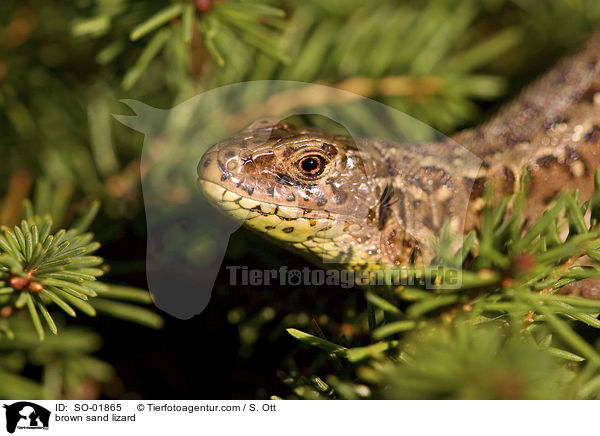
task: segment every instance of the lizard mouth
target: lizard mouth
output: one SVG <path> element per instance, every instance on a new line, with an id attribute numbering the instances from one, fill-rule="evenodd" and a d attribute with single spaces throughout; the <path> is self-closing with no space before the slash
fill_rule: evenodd
<path id="1" fill-rule="evenodd" d="M 313 240 L 320 238 L 326 239 L 325 234 L 332 226 L 334 219 L 329 213 L 324 213 L 321 218 L 310 216 L 314 212 L 303 208 L 258 201 L 249 197 L 241 195 L 213 182 L 200 178 L 198 182 L 202 191 L 211 203 L 227 215 L 242 222 L 246 225 L 255 230 L 279 241 L 314 245 Z"/>

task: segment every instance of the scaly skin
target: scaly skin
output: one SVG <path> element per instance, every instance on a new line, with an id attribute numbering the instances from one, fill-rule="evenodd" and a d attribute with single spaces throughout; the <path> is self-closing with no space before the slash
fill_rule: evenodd
<path id="1" fill-rule="evenodd" d="M 530 178 L 526 215 L 531 219 L 537 218 L 561 190 L 580 190 L 582 201 L 592 194 L 594 169 L 600 165 L 600 36 L 598 32 L 580 52 L 562 61 L 484 125 L 459 133 L 447 141 L 427 144 L 396 143 L 367 139 L 356 139 L 280 122 L 258 121 L 230 139 L 215 145 L 203 157 L 198 167 L 199 180 L 205 194 L 229 214 L 245 220 L 248 226 L 318 262 L 333 262 L 344 267 L 367 268 L 402 265 L 411 262 L 428 262 L 433 256 L 432 237 L 437 235 L 445 218 L 449 218 L 454 231 L 467 231 L 479 225 L 485 185 L 493 180 L 498 195 L 518 192 L 519 174 L 528 171 Z"/>

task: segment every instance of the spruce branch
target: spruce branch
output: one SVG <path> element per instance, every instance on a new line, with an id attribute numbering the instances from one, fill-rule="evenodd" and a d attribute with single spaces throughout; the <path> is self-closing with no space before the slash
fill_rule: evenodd
<path id="1" fill-rule="evenodd" d="M 582 382 L 585 371 L 596 373 L 600 363 L 600 351 L 577 333 L 577 324 L 599 330 L 600 300 L 559 293 L 564 286 L 584 279 L 600 279 L 600 264 L 597 253 L 600 246 L 600 230 L 597 226 L 600 216 L 600 168 L 595 175 L 595 193 L 589 202 L 580 203 L 578 192 L 560 194 L 552 205 L 536 222 L 525 228 L 524 208 L 526 204 L 527 180 L 522 178 L 521 189 L 511 207 L 507 198 L 495 203 L 493 186 L 488 187 L 481 229 L 466 236 L 459 250 L 452 250 L 452 237 L 445 226 L 437 246 L 437 255 L 430 266 L 404 268 L 415 285 L 397 287 L 391 293 L 389 284 L 383 287 L 373 287 L 365 293 L 368 325 L 373 343 L 365 345 L 343 346 L 331 340 L 291 328 L 287 331 L 298 340 L 333 356 L 347 368 L 362 371 L 366 378 L 382 389 L 387 398 L 553 398 L 559 391 L 562 398 L 591 398 L 600 395 L 597 382 Z M 360 398 L 361 384 L 332 375 L 327 381 L 329 398 Z M 300 396 L 306 398 L 323 397 L 323 389 L 301 377 L 285 377 L 284 381 Z M 515 371 L 523 384 L 508 390 L 488 382 L 503 372 Z M 479 372 L 490 372 L 485 380 L 469 379 L 473 374 L 462 372 L 466 361 L 481 359 Z M 535 369 L 547 375 L 555 374 L 555 392 L 547 392 L 540 388 L 543 383 L 536 380 Z M 460 286 L 449 286 L 446 273 L 453 270 Z M 587 265 L 576 264 L 584 255 L 593 260 Z M 585 388 L 579 391 L 568 384 L 574 381 Z M 485 341 L 497 347 L 491 355 Z M 567 236 L 560 237 L 561 229 L 568 229 Z M 560 361 L 580 364 L 568 367 Z M 506 368 L 499 370 L 505 357 Z M 422 340 L 430 335 L 436 339 Z M 590 220 L 584 219 L 589 210 Z M 426 284 L 436 283 L 433 289 Z"/>
<path id="2" fill-rule="evenodd" d="M 109 9 L 100 7 L 97 14 L 87 19 L 78 19 L 73 23 L 72 32 L 75 36 L 99 38 L 108 33 L 115 21 L 129 23 L 138 22 L 129 32 L 128 39 L 133 42 L 141 41 L 143 46 L 137 59 L 124 76 L 121 83 L 124 89 L 130 89 L 145 73 L 153 60 L 162 52 L 179 52 L 183 43 L 188 51 L 194 50 L 199 40 L 218 66 L 224 66 L 229 56 L 227 52 L 232 42 L 263 53 L 284 64 L 289 63 L 290 59 L 280 49 L 278 42 L 285 12 L 281 9 L 262 2 L 236 1 L 218 2 L 210 0 L 185 1 L 181 0 L 170 3 L 166 1 L 158 10 L 155 4 L 124 5 L 125 10 L 117 14 Z M 97 59 L 101 64 L 109 63 L 124 52 L 129 44 L 122 39 L 112 40 L 98 55 Z"/>
<path id="3" fill-rule="evenodd" d="M 117 317 L 128 319 L 155 328 L 162 326 L 162 321 L 154 312 L 129 304 L 113 302 L 111 298 L 130 300 L 134 302 L 149 304 L 152 300 L 148 292 L 132 288 L 112 287 L 96 280 L 106 271 L 103 259 L 94 254 L 101 246 L 87 230 L 99 210 L 99 203 L 95 202 L 80 216 L 70 230 L 61 229 L 52 234 L 53 223 L 50 216 L 40 217 L 35 215 L 31 203 L 26 201 L 24 207 L 24 218 L 19 225 L 10 228 L 3 226 L 0 231 L 0 304 L 3 317 L 8 317 L 14 310 L 26 308 L 40 340 L 45 338 L 45 325 L 54 335 L 59 331 L 48 307 L 54 305 L 71 317 L 76 317 L 78 311 L 90 316 L 95 316 L 97 309 Z M 100 295 L 104 297 L 93 304 L 91 300 Z"/>

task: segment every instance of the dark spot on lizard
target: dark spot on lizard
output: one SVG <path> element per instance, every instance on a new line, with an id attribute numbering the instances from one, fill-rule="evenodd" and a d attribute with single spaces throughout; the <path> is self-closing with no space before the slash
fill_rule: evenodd
<path id="1" fill-rule="evenodd" d="M 376 216 L 376 213 L 374 209 L 369 209 L 368 213 L 367 214 L 367 218 L 370 223 L 371 223 L 375 220 Z"/>
<path id="2" fill-rule="evenodd" d="M 266 191 L 267 195 L 272 196 L 274 196 L 274 187 L 271 186 L 266 189 Z"/>
<path id="3" fill-rule="evenodd" d="M 583 138 L 583 140 L 592 144 L 596 144 L 599 142 L 600 138 L 600 128 L 598 125 L 594 125 L 590 131 L 586 132 L 586 133 Z"/>
<path id="4" fill-rule="evenodd" d="M 290 202 L 296 201 L 295 200 L 295 195 L 292 193 L 290 193 L 286 195 L 286 200 Z"/>
<path id="5" fill-rule="evenodd" d="M 566 160 L 568 163 L 572 163 L 581 159 L 581 157 L 579 153 L 572 148 L 570 147 L 566 147 L 565 150 Z"/>
<path id="6" fill-rule="evenodd" d="M 292 233 L 294 231 L 294 227 L 287 227 L 282 229 L 282 231 L 285 233 Z"/>
<path id="7" fill-rule="evenodd" d="M 327 143 L 324 143 L 321 148 L 326 153 L 331 157 L 335 156 L 337 153 L 337 148 L 331 144 Z"/>
<path id="8" fill-rule="evenodd" d="M 515 176 L 513 172 L 513 171 L 506 167 L 504 167 L 502 171 L 502 184 L 503 192 L 506 193 L 512 193 L 514 192 L 515 180 Z"/>
<path id="9" fill-rule="evenodd" d="M 546 155 L 541 157 L 536 160 L 536 163 L 540 166 L 547 169 L 559 162 L 558 161 L 558 160 L 555 156 L 551 155 Z"/>
<path id="10" fill-rule="evenodd" d="M 347 196 L 348 196 L 346 192 L 338 191 L 334 194 L 334 202 L 339 205 L 343 204 L 347 200 Z"/>
<path id="11" fill-rule="evenodd" d="M 475 179 L 465 177 L 465 182 L 466 180 L 467 185 L 471 185 L 471 189 L 470 198 L 472 200 L 479 198 L 483 196 L 485 190 L 486 178 L 484 177 L 479 177 Z"/>
<path id="12" fill-rule="evenodd" d="M 242 189 L 248 193 L 248 195 L 252 196 L 254 191 L 254 187 L 253 186 L 245 185 L 241 187 L 243 188 Z"/>
<path id="13" fill-rule="evenodd" d="M 430 193 L 438 189 L 443 185 L 448 183 L 450 180 L 450 176 L 444 169 L 434 166 L 423 166 L 409 179 L 412 183 L 424 191 Z"/>

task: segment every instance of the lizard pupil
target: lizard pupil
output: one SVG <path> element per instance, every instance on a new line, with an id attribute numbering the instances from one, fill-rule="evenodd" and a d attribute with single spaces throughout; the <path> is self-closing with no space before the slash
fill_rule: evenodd
<path id="1" fill-rule="evenodd" d="M 320 170 L 322 165 L 321 158 L 317 156 L 309 156 L 302 159 L 300 164 L 300 168 L 306 173 L 313 175 Z"/>

